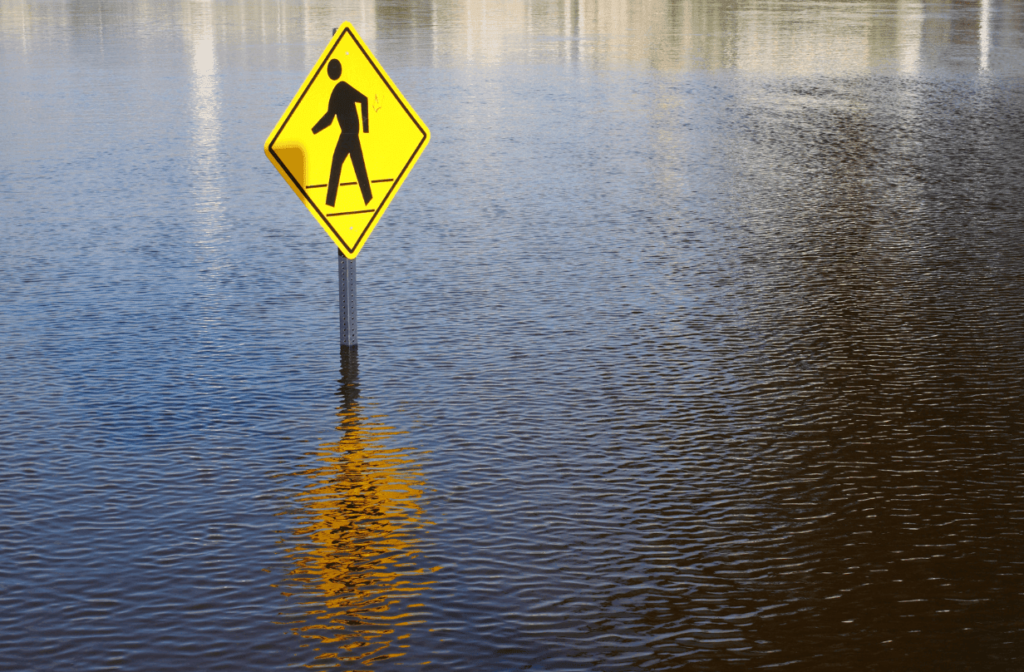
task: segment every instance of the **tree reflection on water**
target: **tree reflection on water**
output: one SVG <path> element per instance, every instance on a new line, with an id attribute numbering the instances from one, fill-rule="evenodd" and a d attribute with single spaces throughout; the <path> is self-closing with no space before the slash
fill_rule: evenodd
<path id="1" fill-rule="evenodd" d="M 405 433 L 387 425 L 384 415 L 369 413 L 358 400 L 357 363 L 354 354 L 343 356 L 338 415 L 340 439 L 319 445 L 310 468 L 296 474 L 309 480 L 307 486 L 293 500 L 296 506 L 287 513 L 295 522 L 286 555 L 294 565 L 285 583 L 278 586 L 301 607 L 285 624 L 318 653 L 309 667 L 338 665 L 370 667 L 373 663 L 405 655 L 402 628 L 422 620 L 417 597 L 429 587 L 432 570 L 418 565 L 417 532 L 426 524 L 420 504 L 424 483 L 409 449 L 396 444 Z"/>

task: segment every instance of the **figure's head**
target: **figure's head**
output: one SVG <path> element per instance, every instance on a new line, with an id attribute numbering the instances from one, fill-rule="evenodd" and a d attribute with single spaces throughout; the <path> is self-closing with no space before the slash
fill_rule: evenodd
<path id="1" fill-rule="evenodd" d="M 337 80 L 341 75 L 342 69 L 341 62 L 336 59 L 332 59 L 328 64 L 327 69 L 329 77 L 333 80 Z"/>

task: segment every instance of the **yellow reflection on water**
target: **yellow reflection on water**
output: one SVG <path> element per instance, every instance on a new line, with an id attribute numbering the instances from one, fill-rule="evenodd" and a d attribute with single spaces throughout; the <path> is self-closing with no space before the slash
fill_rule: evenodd
<path id="1" fill-rule="evenodd" d="M 292 631 L 318 652 L 311 667 L 340 665 L 348 669 L 365 669 L 378 662 L 404 655 L 403 629 L 420 621 L 418 597 L 429 587 L 431 570 L 418 566 L 417 532 L 426 524 L 420 504 L 424 485 L 409 448 L 400 445 L 405 433 L 388 425 L 384 415 L 370 412 L 359 403 L 354 361 L 343 367 L 342 402 L 338 412 L 340 439 L 319 445 L 311 468 L 298 474 L 309 480 L 305 488 L 295 499 L 293 545 L 286 551 L 294 566 L 285 585 L 286 595 L 297 596 L 304 614 L 289 621 Z"/>

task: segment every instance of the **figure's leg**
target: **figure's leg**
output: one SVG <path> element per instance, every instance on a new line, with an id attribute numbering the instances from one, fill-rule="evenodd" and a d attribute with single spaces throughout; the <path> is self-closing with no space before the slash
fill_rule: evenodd
<path id="1" fill-rule="evenodd" d="M 356 174 L 358 183 L 364 200 L 364 204 L 368 204 L 372 198 L 372 193 L 369 179 L 367 173 L 360 144 L 357 136 L 350 149 L 353 167 Z"/>
<path id="2" fill-rule="evenodd" d="M 328 184 L 328 190 L 326 202 L 327 205 L 333 207 L 335 204 L 340 179 L 340 175 L 343 164 L 349 152 L 342 141 L 343 136 L 339 140 L 333 155 L 330 177 Z"/>

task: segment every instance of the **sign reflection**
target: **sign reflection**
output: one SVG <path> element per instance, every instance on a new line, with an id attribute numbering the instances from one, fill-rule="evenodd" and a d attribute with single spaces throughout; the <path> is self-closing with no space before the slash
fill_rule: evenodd
<path id="1" fill-rule="evenodd" d="M 425 523 L 420 505 L 424 484 L 408 448 L 399 446 L 403 432 L 388 426 L 384 415 L 371 413 L 359 401 L 358 362 L 354 353 L 343 355 L 338 408 L 340 439 L 319 445 L 312 466 L 296 475 L 306 481 L 305 488 L 296 494 L 290 515 L 295 521 L 287 553 L 294 566 L 283 586 L 286 595 L 299 599 L 300 612 L 287 622 L 293 633 L 305 640 L 303 646 L 314 647 L 316 661 L 363 667 L 403 655 L 407 646 L 402 644 L 403 628 L 419 622 L 417 598 L 430 585 L 429 569 L 421 568 L 417 561 L 417 533 Z"/>

